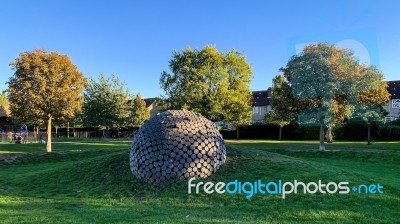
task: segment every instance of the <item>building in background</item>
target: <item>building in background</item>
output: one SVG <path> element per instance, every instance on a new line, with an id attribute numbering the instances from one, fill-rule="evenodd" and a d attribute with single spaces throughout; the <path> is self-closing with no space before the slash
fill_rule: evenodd
<path id="1" fill-rule="evenodd" d="M 6 109 L 1 106 L 0 107 L 0 118 L 4 117 L 8 117 L 9 115 L 9 114 Z"/>
<path id="2" fill-rule="evenodd" d="M 159 103 L 159 99 L 157 98 L 146 98 L 142 99 L 144 100 L 146 105 L 145 105 L 150 114 L 150 117 L 156 116 L 159 112 L 160 114 L 160 108 L 157 104 Z M 133 100 L 128 100 L 127 103 L 127 105 L 131 105 L 132 101 Z"/>
<path id="3" fill-rule="evenodd" d="M 272 89 L 270 88 L 266 89 L 268 90 L 262 91 L 254 91 L 252 92 L 253 96 L 253 103 L 252 107 L 253 111 L 252 115 L 252 119 L 251 123 L 254 124 L 260 124 L 264 123 L 264 119 L 265 115 L 272 111 L 271 103 L 272 97 L 272 93 L 271 95 Z"/>
<path id="4" fill-rule="evenodd" d="M 1 127 L 3 131 L 4 130 L 4 126 L 9 125 L 11 124 L 11 120 L 9 107 L 7 106 L 0 106 L 0 129 Z"/>
<path id="5" fill-rule="evenodd" d="M 388 91 L 391 95 L 390 100 L 388 104 L 384 106 L 384 108 L 388 113 L 388 114 L 385 118 L 385 122 L 393 121 L 394 120 L 399 118 L 400 110 L 400 80 L 396 80 L 398 81 L 388 81 Z"/>
<path id="6" fill-rule="evenodd" d="M 160 107 L 156 104 L 158 103 L 158 99 L 156 98 L 148 98 L 144 99 L 144 100 L 146 104 L 146 107 L 150 113 L 150 117 L 156 116 L 159 112 L 160 114 Z"/>
<path id="7" fill-rule="evenodd" d="M 272 88 L 268 88 L 268 90 L 258 91 L 253 91 L 253 107 L 252 119 L 251 124 L 260 124 L 264 123 L 264 119 L 265 115 L 272 111 L 273 109 L 271 105 L 272 96 L 271 92 Z M 383 107 L 388 113 L 384 120 L 385 123 L 391 121 L 395 120 L 400 118 L 400 79 L 395 81 L 388 81 L 388 92 L 391 94 L 389 103 Z"/>

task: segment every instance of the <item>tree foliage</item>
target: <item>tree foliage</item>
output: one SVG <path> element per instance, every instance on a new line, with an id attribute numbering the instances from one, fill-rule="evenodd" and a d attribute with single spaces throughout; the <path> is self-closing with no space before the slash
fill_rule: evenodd
<path id="1" fill-rule="evenodd" d="M 9 65 L 15 70 L 14 75 L 7 81 L 9 86 L 8 91 L 10 106 L 13 116 L 17 117 L 20 121 L 35 123 L 46 123 L 48 136 L 47 147 L 47 151 L 51 153 L 51 133 L 52 121 L 64 121 L 73 117 L 76 113 L 80 111 L 83 103 L 83 91 L 88 81 L 73 63 L 67 55 L 62 55 L 55 52 L 49 52 L 45 50 L 34 50 L 32 51 L 23 53 Z"/>
<path id="2" fill-rule="evenodd" d="M 290 124 L 290 120 L 286 119 L 284 116 L 280 116 L 280 114 L 279 114 L 274 111 L 272 111 L 265 115 L 264 121 L 266 124 L 270 124 L 279 126 L 279 140 L 283 139 L 282 138 L 282 128 L 285 126 Z"/>
<path id="3" fill-rule="evenodd" d="M 289 121 L 294 121 L 297 117 L 298 111 L 300 108 L 300 100 L 296 98 L 292 95 L 291 87 L 289 83 L 285 77 L 281 75 L 277 75 L 273 80 L 272 91 L 272 100 L 271 105 L 274 110 L 276 119 L 280 120 Z"/>
<path id="4" fill-rule="evenodd" d="M 4 116 L 8 117 L 10 113 L 9 108 L 9 104 L 6 93 L 4 92 L 3 91 L 0 95 L 0 116 Z"/>
<path id="5" fill-rule="evenodd" d="M 251 67 L 247 62 L 244 55 L 234 50 L 227 52 L 219 52 L 214 46 L 207 46 L 200 50 L 193 50 L 189 48 L 179 52 L 174 51 L 169 66 L 172 73 L 162 72 L 160 83 L 167 96 L 166 98 L 168 109 L 185 109 L 198 112 L 210 119 L 216 121 L 225 121 L 240 124 L 249 123 L 252 113 L 252 94 L 249 88 L 249 85 L 253 77 Z"/>
<path id="6" fill-rule="evenodd" d="M 139 92 L 133 100 L 132 100 L 128 106 L 129 114 L 129 116 L 127 120 L 128 122 L 127 126 L 130 127 L 135 126 L 139 126 L 143 124 L 145 120 L 146 120 L 150 117 L 150 113 L 148 109 L 146 108 L 146 104 L 144 100 L 142 98 L 140 93 Z"/>
<path id="7" fill-rule="evenodd" d="M 105 77 L 102 73 L 97 80 L 91 79 L 89 80 L 89 84 L 85 91 L 84 96 L 85 102 L 83 108 L 82 122 L 84 126 L 88 127 L 107 128 L 118 128 L 123 127 L 126 122 L 128 115 L 127 103 L 129 98 L 129 92 L 124 83 L 120 81 L 116 75 L 112 75 L 111 77 Z"/>
<path id="8" fill-rule="evenodd" d="M 295 99 L 287 101 L 276 99 L 282 104 L 289 108 L 293 108 L 298 114 L 298 122 L 302 125 L 316 125 L 320 126 L 320 148 L 324 149 L 324 127 L 343 122 L 345 119 L 364 114 L 369 117 L 372 109 L 372 106 L 366 107 L 367 103 L 380 106 L 389 99 L 382 73 L 372 66 L 367 66 L 359 63 L 355 58 L 353 52 L 347 49 L 340 49 L 333 45 L 321 43 L 306 46 L 301 53 L 292 57 L 285 68 L 283 68 L 285 80 L 288 83 L 286 89 L 281 89 L 282 93 L 278 94 L 284 98 L 282 94 L 290 95 L 289 90 Z"/>
<path id="9" fill-rule="evenodd" d="M 284 76 L 278 75 L 273 79 L 272 90 L 272 98 L 271 105 L 274 111 L 269 113 L 265 116 L 264 121 L 267 124 L 273 124 L 279 126 L 279 141 L 282 137 L 282 128 L 287 125 L 292 121 L 295 121 L 297 117 L 297 113 L 299 100 L 293 97 L 291 93 L 291 88 Z"/>

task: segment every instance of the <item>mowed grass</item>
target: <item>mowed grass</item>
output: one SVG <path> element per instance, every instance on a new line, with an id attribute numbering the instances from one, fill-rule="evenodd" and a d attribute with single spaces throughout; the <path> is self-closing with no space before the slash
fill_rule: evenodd
<path id="1" fill-rule="evenodd" d="M 294 141 L 230 140 L 226 164 L 207 180 L 214 182 L 238 180 L 242 182 L 262 180 L 266 182 L 279 180 L 288 181 L 348 181 L 351 185 L 380 183 L 383 187 L 384 194 L 360 194 L 352 192 L 346 195 L 336 194 L 291 194 L 284 199 L 279 195 L 266 195 L 258 194 L 246 200 L 245 194 L 188 194 L 188 182 L 184 181 L 160 188 L 156 188 L 140 181 L 131 174 L 129 166 L 129 142 L 105 141 L 94 141 L 53 144 L 53 153 L 47 154 L 43 145 L 35 144 L 18 145 L 12 144 L 0 144 L 0 223 L 237 223 L 291 223 L 296 222 L 311 223 L 396 223 L 400 214 L 400 142 L 377 142 L 369 146 L 364 142 L 337 142 L 327 145 L 327 151 L 320 151 L 316 141 Z"/>

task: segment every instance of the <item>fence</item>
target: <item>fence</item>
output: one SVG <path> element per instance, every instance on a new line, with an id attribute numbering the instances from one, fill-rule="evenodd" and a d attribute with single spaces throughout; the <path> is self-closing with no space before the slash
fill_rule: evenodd
<path id="1" fill-rule="evenodd" d="M 38 141 L 37 137 L 34 132 L 30 132 L 27 134 L 23 134 L 11 132 L 1 132 L 0 134 L 1 138 L 0 142 L 7 142 L 12 143 L 16 141 L 17 136 L 21 136 L 23 142 L 36 142 Z"/>
<path id="2" fill-rule="evenodd" d="M 71 140 L 76 139 L 94 138 L 117 139 L 132 139 L 135 131 L 139 128 L 119 130 L 107 130 L 107 131 L 88 129 L 73 129 L 68 132 L 65 128 L 63 129 L 53 130 L 52 135 L 55 141 L 59 138 L 67 138 L 68 133 Z M 248 126 L 239 126 L 239 139 L 278 139 L 279 133 L 279 127 L 272 125 L 248 125 Z M 288 125 L 282 128 L 282 139 L 293 140 L 297 140 L 301 139 L 306 140 L 318 140 L 319 136 L 319 127 L 315 127 L 292 125 Z M 334 135 L 336 140 L 366 140 L 367 136 L 367 126 L 359 124 L 349 124 L 344 126 L 336 126 L 334 129 Z M 400 125 L 397 129 L 375 124 L 371 126 L 371 134 L 374 140 L 400 140 Z M 47 140 L 47 134 L 45 130 L 40 130 L 38 134 L 30 131 L 27 136 L 23 136 L 26 143 L 27 142 L 39 142 L 40 138 Z M 18 132 L 14 133 L 14 132 L 9 131 L 0 133 L 1 137 L 1 142 L 14 142 L 14 136 L 19 134 Z M 235 131 L 220 130 L 221 133 L 225 139 L 236 139 L 237 135 L 236 129 Z"/>
<path id="3" fill-rule="evenodd" d="M 95 138 L 118 139 L 122 138 L 125 139 L 133 139 L 134 133 L 138 128 L 133 129 L 115 130 L 91 130 L 79 129 L 67 131 L 67 129 L 58 129 L 57 132 L 54 129 L 52 132 L 52 137 L 55 141 L 60 138 L 82 139 L 87 138 Z M 21 132 L 16 132 L 10 131 L 0 132 L 1 137 L 0 142 L 7 142 L 12 143 L 16 141 L 15 137 L 22 136 L 23 142 L 27 142 L 31 143 L 40 142 L 41 139 L 46 141 L 47 137 L 47 133 L 45 130 L 41 130 L 37 133 L 33 132 L 28 132 L 28 134 L 21 134 Z"/>

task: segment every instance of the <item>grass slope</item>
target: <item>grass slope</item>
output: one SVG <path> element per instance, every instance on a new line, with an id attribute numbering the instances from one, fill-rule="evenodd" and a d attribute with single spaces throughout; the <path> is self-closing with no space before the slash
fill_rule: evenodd
<path id="1" fill-rule="evenodd" d="M 14 156 L 12 161 L 0 161 L 0 223 L 134 223 L 184 223 L 188 222 L 199 223 L 240 223 L 289 222 L 376 223 L 396 223 L 400 214 L 400 165 L 400 142 L 384 143 L 376 143 L 371 146 L 355 142 L 339 142 L 327 145 L 327 151 L 318 151 L 315 142 L 303 141 L 299 142 L 256 141 L 229 141 L 228 159 L 225 165 L 215 174 L 208 179 L 214 182 L 239 180 L 243 182 L 261 179 L 265 181 L 292 181 L 296 179 L 304 182 L 321 180 L 326 181 L 348 181 L 352 184 L 370 183 L 379 183 L 384 186 L 384 194 L 374 195 L 360 195 L 351 192 L 347 195 L 298 194 L 289 195 L 284 199 L 277 195 L 256 195 L 246 200 L 245 195 L 213 194 L 187 194 L 187 181 L 159 188 L 155 188 L 136 179 L 130 172 L 128 154 L 129 142 L 112 142 L 60 143 L 54 144 L 54 154 L 43 154 L 43 145 L 30 144 L 26 145 L 0 144 L 0 158 Z"/>

